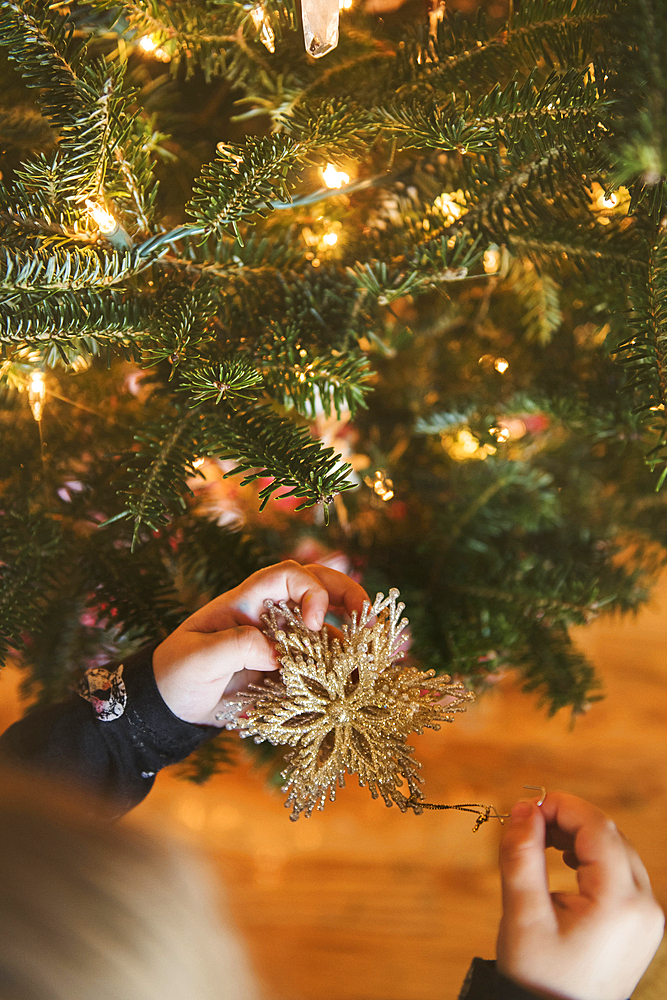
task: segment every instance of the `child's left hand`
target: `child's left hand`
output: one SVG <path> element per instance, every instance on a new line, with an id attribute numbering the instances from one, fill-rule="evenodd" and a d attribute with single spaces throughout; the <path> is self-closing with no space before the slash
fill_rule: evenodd
<path id="1" fill-rule="evenodd" d="M 275 670 L 278 666 L 273 646 L 260 629 L 265 599 L 290 601 L 301 606 L 304 622 L 311 630 L 320 631 L 329 608 L 347 613 L 360 610 L 368 596 L 361 586 L 340 572 L 317 564 L 302 566 L 292 560 L 258 571 L 236 588 L 217 597 L 188 618 L 156 648 L 153 654 L 153 669 L 158 689 L 164 701 L 173 713 L 184 721 L 204 725 L 223 726 L 215 717 L 220 708 L 223 697 L 232 695 L 265 672 Z"/>

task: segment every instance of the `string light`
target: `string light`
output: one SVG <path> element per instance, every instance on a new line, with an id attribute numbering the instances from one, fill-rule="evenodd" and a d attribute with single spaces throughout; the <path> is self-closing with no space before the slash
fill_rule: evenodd
<path id="1" fill-rule="evenodd" d="M 391 479 L 387 478 L 385 473 L 381 470 L 377 470 L 372 478 L 367 476 L 364 479 L 365 484 L 370 487 L 379 498 L 386 502 L 390 500 L 394 497 L 393 482 Z"/>
<path id="2" fill-rule="evenodd" d="M 489 428 L 489 433 L 496 438 L 499 443 L 504 443 L 508 441 L 511 435 L 508 427 L 501 424 L 500 425 Z"/>
<path id="3" fill-rule="evenodd" d="M 131 250 L 134 244 L 131 237 L 123 227 L 103 205 L 90 199 L 86 199 L 85 204 L 91 218 L 97 226 L 99 232 L 116 248 L 123 251 Z"/>
<path id="4" fill-rule="evenodd" d="M 97 226 L 100 232 L 105 235 L 110 235 L 118 230 L 119 225 L 115 218 L 101 205 L 87 198 L 85 203 L 91 217 Z"/>
<path id="5" fill-rule="evenodd" d="M 495 370 L 501 374 L 504 374 L 509 367 L 509 362 L 505 358 L 499 357 L 494 360 L 494 366 Z"/>
<path id="6" fill-rule="evenodd" d="M 328 188 L 333 189 L 340 188 L 349 183 L 350 179 L 349 175 L 343 171 L 339 171 L 333 163 L 327 163 L 326 168 L 321 172 L 325 183 Z"/>
<path id="7" fill-rule="evenodd" d="M 30 377 L 30 382 L 28 387 L 29 403 L 33 417 L 38 423 L 42 420 L 44 409 L 46 394 L 45 378 L 43 373 L 35 370 Z"/>
<path id="8" fill-rule="evenodd" d="M 139 39 L 138 45 L 142 50 L 156 59 L 163 62 L 169 62 L 172 56 L 161 47 L 153 36 L 147 35 Z"/>
<path id="9" fill-rule="evenodd" d="M 461 428 L 455 437 L 442 432 L 440 441 L 450 457 L 457 461 L 480 460 L 486 460 L 488 456 L 496 453 L 497 449 L 489 444 L 481 445 L 477 437 L 467 428 Z"/>
<path id="10" fill-rule="evenodd" d="M 591 209 L 597 216 L 597 222 L 604 224 L 609 224 L 609 215 L 627 215 L 630 201 L 630 194 L 627 188 L 620 186 L 615 191 L 607 192 L 603 186 L 597 182 L 593 182 L 590 187 Z"/>
<path id="11" fill-rule="evenodd" d="M 205 457 L 197 457 L 192 463 L 192 467 L 195 469 L 199 469 L 204 465 L 205 461 Z"/>
<path id="12" fill-rule="evenodd" d="M 322 221 L 325 227 L 324 232 L 317 233 L 307 225 L 302 228 L 302 234 L 304 241 L 308 247 L 313 249 L 306 254 L 306 259 L 310 260 L 313 266 L 319 266 L 319 260 L 317 255 L 327 251 L 336 246 L 343 225 L 337 220 L 332 222 L 324 218 Z"/>
<path id="13" fill-rule="evenodd" d="M 466 205 L 464 191 L 461 189 L 451 192 L 442 192 L 435 200 L 433 204 L 433 208 L 443 215 L 445 223 L 450 226 L 459 219 L 464 212 Z"/>
<path id="14" fill-rule="evenodd" d="M 260 34 L 260 40 L 267 50 L 271 53 L 275 53 L 275 34 L 265 15 L 265 10 L 261 4 L 253 8 L 251 14 L 255 27 Z"/>
<path id="15" fill-rule="evenodd" d="M 491 246 L 484 252 L 483 261 L 483 265 L 485 273 L 490 274 L 495 273 L 499 270 L 500 264 L 500 249 L 496 246 Z"/>
<path id="16" fill-rule="evenodd" d="M 339 0 L 339 10 L 347 10 L 351 9 L 352 5 L 352 0 Z"/>

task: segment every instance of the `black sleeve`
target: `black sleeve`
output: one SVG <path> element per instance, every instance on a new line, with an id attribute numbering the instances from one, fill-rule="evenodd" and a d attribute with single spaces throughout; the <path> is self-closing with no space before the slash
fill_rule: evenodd
<path id="1" fill-rule="evenodd" d="M 220 732 L 216 727 L 201 726 L 182 721 L 171 712 L 158 691 L 152 668 L 152 656 L 156 643 L 124 661 L 123 678 L 128 699 L 123 714 L 109 721 L 100 721 L 90 703 L 77 695 L 59 704 L 34 711 L 10 727 L 0 738 L 0 755 L 7 761 L 68 780 L 115 801 L 119 814 L 133 808 L 149 793 L 158 770 L 182 760 L 203 743 Z"/>
<path id="2" fill-rule="evenodd" d="M 474 958 L 459 995 L 459 1000 L 535 1000 L 535 995 L 507 978 L 497 971 L 495 961 L 484 960 L 480 958 Z"/>
<path id="3" fill-rule="evenodd" d="M 513 982 L 497 971 L 495 961 L 484 960 L 479 958 L 474 958 L 459 995 L 459 1000 L 536 1000 L 536 995 Z"/>

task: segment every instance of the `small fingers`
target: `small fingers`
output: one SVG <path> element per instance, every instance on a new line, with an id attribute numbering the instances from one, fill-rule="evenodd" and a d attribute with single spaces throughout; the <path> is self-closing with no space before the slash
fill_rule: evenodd
<path id="1" fill-rule="evenodd" d="M 348 576 L 331 568 L 318 564 L 310 564 L 303 568 L 314 574 L 328 593 L 330 605 L 344 608 L 349 615 L 354 611 L 361 612 L 364 601 L 370 601 L 369 597 L 363 587 Z"/>
<path id="2" fill-rule="evenodd" d="M 637 886 L 635 871 L 642 877 L 637 862 L 641 865 L 640 859 L 632 860 L 626 843 L 611 819 L 599 808 L 575 796 L 560 792 L 548 794 L 541 809 L 550 831 L 550 842 L 567 852 L 569 859 L 565 863 L 576 868 L 581 895 L 594 899 L 623 897 Z"/>
<path id="3" fill-rule="evenodd" d="M 344 574 L 330 568 L 314 564 L 303 566 L 292 560 L 288 560 L 255 573 L 236 589 L 221 597 L 254 624 L 259 624 L 261 616 L 265 612 L 264 601 L 270 599 L 276 603 L 285 600 L 300 605 L 305 625 L 314 630 L 320 630 L 330 606 L 344 607 L 347 611 L 360 610 L 367 595 L 361 586 Z"/>
<path id="4" fill-rule="evenodd" d="M 500 867 L 502 887 L 504 921 L 509 926 L 514 924 L 541 920 L 552 915 L 545 856 L 545 827 L 543 817 L 533 801 L 521 801 L 515 805 L 500 844 Z"/>

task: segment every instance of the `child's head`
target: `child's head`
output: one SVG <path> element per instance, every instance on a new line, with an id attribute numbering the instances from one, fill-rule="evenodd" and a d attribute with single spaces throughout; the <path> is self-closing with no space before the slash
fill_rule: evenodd
<path id="1" fill-rule="evenodd" d="M 171 842 L 103 821 L 104 804 L 97 809 L 61 788 L 30 775 L 1 769 L 0 774 L 0 1000 L 222 1000 L 256 1000 L 258 994 L 243 951 L 230 929 L 220 925 L 212 893 L 206 884 L 200 864 Z"/>

